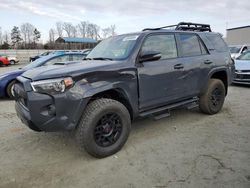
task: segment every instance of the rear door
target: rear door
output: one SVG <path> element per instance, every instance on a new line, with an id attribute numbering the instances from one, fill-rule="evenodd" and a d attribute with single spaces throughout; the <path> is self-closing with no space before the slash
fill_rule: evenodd
<path id="1" fill-rule="evenodd" d="M 184 87 L 183 90 L 183 98 L 187 98 L 195 96 L 200 93 L 200 80 L 203 76 L 204 77 L 201 73 L 201 68 L 204 67 L 209 67 L 213 66 L 213 62 L 209 57 L 208 51 L 205 46 L 204 44 L 197 34 L 193 33 L 181 33 L 177 34 L 178 41 L 178 45 L 180 49 L 180 60 L 184 66 L 183 75 L 183 79 L 182 77 Z"/>
<path id="2" fill-rule="evenodd" d="M 166 104 L 171 102 L 177 98 L 182 95 L 184 86 L 183 77 L 183 66 L 177 57 L 178 57 L 175 35 L 173 33 L 167 34 L 152 34 L 147 37 L 144 41 L 142 45 L 140 53 L 147 51 L 155 51 L 160 52 L 162 56 L 159 60 L 155 61 L 149 61 L 138 64 L 138 71 L 139 93 L 139 105 L 141 110 L 145 110 L 151 108 Z"/>

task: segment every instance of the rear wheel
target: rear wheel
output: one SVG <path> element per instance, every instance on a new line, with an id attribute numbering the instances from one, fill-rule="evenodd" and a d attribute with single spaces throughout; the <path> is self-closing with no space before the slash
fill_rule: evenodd
<path id="1" fill-rule="evenodd" d="M 208 85 L 206 92 L 200 97 L 200 109 L 203 113 L 210 114 L 214 114 L 218 113 L 221 109 L 224 103 L 225 97 L 225 87 L 222 81 L 217 79 L 210 79 Z"/>
<path id="2" fill-rule="evenodd" d="M 119 102 L 111 99 L 97 99 L 89 104 L 83 114 L 80 122 L 76 131 L 76 138 L 81 147 L 85 149 L 89 154 L 95 157 L 100 158 L 106 157 L 111 155 L 119 151 L 123 146 L 128 138 L 131 126 L 130 114 L 125 106 Z"/>
<path id="3" fill-rule="evenodd" d="M 7 91 L 7 93 L 8 97 L 12 99 L 14 98 L 14 85 L 16 81 L 14 80 L 12 81 L 8 84 L 6 91 Z"/>
<path id="4" fill-rule="evenodd" d="M 15 61 L 14 60 L 10 60 L 10 64 L 13 65 L 15 64 Z"/>

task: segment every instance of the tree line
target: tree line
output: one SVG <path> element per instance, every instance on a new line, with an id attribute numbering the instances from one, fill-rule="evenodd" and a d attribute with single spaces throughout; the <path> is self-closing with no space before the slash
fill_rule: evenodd
<path id="1" fill-rule="evenodd" d="M 106 28 L 102 28 L 96 24 L 86 21 L 82 21 L 75 25 L 69 22 L 56 22 L 55 26 L 49 29 L 48 34 L 48 39 L 44 45 L 40 41 L 42 34 L 39 29 L 30 23 L 24 23 L 19 26 L 15 26 L 9 31 L 2 31 L 0 26 L 0 49 L 39 49 L 43 48 L 50 49 L 54 49 L 55 45 L 55 42 L 58 37 L 72 37 L 91 38 L 97 40 L 101 40 L 108 37 L 116 35 L 116 26 L 112 25 Z"/>

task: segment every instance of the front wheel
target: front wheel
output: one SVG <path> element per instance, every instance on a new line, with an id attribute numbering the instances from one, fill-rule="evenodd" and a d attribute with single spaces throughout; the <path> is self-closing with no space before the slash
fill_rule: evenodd
<path id="1" fill-rule="evenodd" d="M 83 148 L 91 155 L 98 158 L 101 158 L 109 156 L 119 151 L 123 146 L 128 138 L 131 126 L 131 122 L 130 115 L 127 109 L 124 105 L 117 101 L 110 99 L 103 99 L 98 99 L 92 102 L 86 107 L 76 131 L 76 138 L 79 145 Z"/>
<path id="2" fill-rule="evenodd" d="M 9 98 L 12 99 L 14 98 L 14 85 L 16 81 L 14 80 L 10 82 L 7 87 L 6 91 Z"/>
<path id="3" fill-rule="evenodd" d="M 206 91 L 200 98 L 200 102 L 199 107 L 200 105 L 200 109 L 203 113 L 210 114 L 214 114 L 218 113 L 221 109 L 224 103 L 225 97 L 225 87 L 222 81 L 218 79 L 210 79 Z"/>

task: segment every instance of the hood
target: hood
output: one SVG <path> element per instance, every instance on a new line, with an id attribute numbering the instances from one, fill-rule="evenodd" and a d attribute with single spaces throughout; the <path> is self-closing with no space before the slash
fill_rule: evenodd
<path id="1" fill-rule="evenodd" d="M 23 73 L 25 71 L 21 69 L 17 70 L 16 70 L 5 73 L 1 75 L 0 74 L 1 77 L 4 76 L 6 77 L 7 76 L 19 75 Z"/>
<path id="2" fill-rule="evenodd" d="M 46 79 L 57 78 L 70 76 L 73 77 L 84 74 L 85 73 L 91 72 L 99 70 L 108 70 L 112 67 L 119 65 L 122 62 L 114 61 L 107 61 L 93 60 L 90 60 L 79 63 L 73 64 L 69 66 L 65 65 L 59 65 L 43 66 L 35 68 L 31 70 L 26 71 L 22 76 L 30 79 L 34 81 Z"/>
<path id="3" fill-rule="evenodd" d="M 235 60 L 235 69 L 238 70 L 250 70 L 250 60 Z"/>

